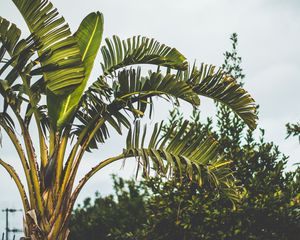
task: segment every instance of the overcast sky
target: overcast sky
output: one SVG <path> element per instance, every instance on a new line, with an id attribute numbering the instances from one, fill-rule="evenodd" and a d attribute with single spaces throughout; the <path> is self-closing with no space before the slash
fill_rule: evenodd
<path id="1" fill-rule="evenodd" d="M 300 147 L 296 139 L 285 139 L 286 135 L 285 124 L 289 122 L 296 122 L 300 120 L 300 79 L 299 69 L 300 63 L 300 0 L 187 0 L 183 1 L 177 0 L 87 0 L 83 1 L 61 0 L 52 0 L 53 3 L 70 24 L 72 30 L 75 31 L 83 18 L 92 11 L 99 11 L 103 13 L 105 22 L 104 37 L 108 37 L 116 34 L 123 38 L 138 35 L 153 37 L 163 43 L 177 48 L 191 61 L 210 63 L 220 66 L 223 61 L 223 53 L 230 48 L 229 36 L 234 32 L 238 33 L 239 39 L 238 51 L 243 60 L 242 66 L 246 75 L 245 88 L 249 91 L 260 106 L 259 127 L 266 129 L 266 137 L 268 141 L 273 141 L 280 146 L 280 150 L 290 156 L 289 167 L 300 160 Z M 123 176 L 132 176 L 133 170 L 128 163 L 123 171 L 119 165 L 111 166 L 106 172 L 98 175 L 87 186 L 80 196 L 79 202 L 97 190 L 104 194 L 111 192 L 111 183 L 109 179 L 109 173 L 119 173 Z M 6 173 L 0 168 L 0 209 L 7 207 L 21 207 L 16 188 L 12 186 L 12 182 Z M 22 30 L 27 31 L 24 23 L 17 10 L 9 0 L 0 0 L 0 15 L 17 24 Z M 8 142 L 4 142 L 4 146 L 0 152 L 2 160 L 16 158 Z M 80 170 L 81 174 L 95 164 L 101 154 L 88 154 L 84 167 Z M 108 155 L 118 147 L 123 147 L 124 143 L 120 140 L 111 140 L 105 147 L 104 155 Z M 156 109 L 156 119 L 166 118 L 167 104 L 160 109 Z M 206 115 L 213 114 L 213 104 L 204 104 L 202 109 Z M 100 71 L 99 60 L 92 75 L 95 80 Z M 0 233 L 3 228 L 4 215 L 0 212 Z M 18 168 L 17 161 L 11 161 Z M 17 226 L 20 222 L 15 222 Z"/>

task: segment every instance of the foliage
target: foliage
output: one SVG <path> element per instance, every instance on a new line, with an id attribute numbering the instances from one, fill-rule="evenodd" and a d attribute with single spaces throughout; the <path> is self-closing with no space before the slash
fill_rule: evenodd
<path id="1" fill-rule="evenodd" d="M 288 134 L 287 137 L 294 136 L 296 137 L 297 135 L 299 139 L 299 143 L 300 141 L 300 123 L 292 124 L 288 123 L 287 125 L 286 123 L 287 133 Z"/>
<path id="2" fill-rule="evenodd" d="M 99 197 L 94 201 L 98 204 L 90 205 L 86 208 L 77 208 L 73 215 L 71 240 L 81 239 L 84 234 L 91 239 L 96 239 L 99 235 L 93 238 L 89 233 L 96 230 L 100 233 L 107 233 L 106 237 L 102 235 L 102 239 L 193 239 L 265 239 L 296 240 L 300 232 L 300 211 L 300 169 L 290 172 L 285 172 L 286 158 L 281 154 L 276 146 L 272 143 L 265 142 L 262 135 L 260 141 L 256 142 L 249 137 L 235 158 L 237 175 L 237 179 L 243 184 L 243 197 L 234 209 L 231 203 L 225 195 L 212 190 L 210 186 L 202 186 L 201 188 L 187 180 L 181 183 L 174 181 L 167 181 L 160 178 L 151 178 L 135 186 L 130 185 L 130 191 L 125 187 L 115 192 L 116 200 L 111 196 L 103 198 Z M 99 221 L 101 214 L 90 214 L 100 210 L 106 212 L 107 219 L 113 219 L 110 225 L 104 225 L 105 220 Z M 124 223 L 129 215 L 135 217 L 136 222 L 131 221 Z M 124 196 L 130 196 L 126 201 L 130 208 L 120 200 Z M 84 223 L 78 220 L 79 216 L 84 216 Z M 137 198 L 139 203 L 136 207 L 132 207 Z M 141 193 L 137 190 L 146 188 L 146 191 Z M 100 204 L 101 202 L 109 201 L 108 205 Z M 138 196 L 132 194 L 132 192 L 139 192 Z M 89 225 L 88 232 L 84 225 Z M 134 212 L 137 208 L 138 213 Z M 207 128 L 208 124 L 203 126 Z"/>
<path id="3" fill-rule="evenodd" d="M 189 184 L 179 185 L 172 181 L 165 183 L 157 179 L 147 184 L 154 194 L 151 200 L 147 201 L 148 221 L 147 239 L 296 239 L 300 232 L 299 195 L 299 182 L 300 172 L 298 168 L 295 172 L 285 172 L 286 159 L 274 144 L 265 142 L 262 135 L 260 142 L 256 142 L 249 137 L 243 146 L 239 145 L 239 149 L 235 154 L 231 149 L 227 149 L 235 163 L 236 177 L 244 189 L 243 198 L 234 210 L 224 199 L 224 195 L 220 194 L 219 198 L 210 196 L 216 193 L 202 188 L 196 193 Z"/>
<path id="4" fill-rule="evenodd" d="M 117 36 L 105 40 L 105 44 L 101 46 L 104 20 L 101 12 L 93 12 L 84 18 L 76 32 L 72 34 L 67 23 L 49 0 L 12 0 L 27 24 L 30 34 L 27 38 L 21 40 L 21 30 L 14 24 L 0 16 L 0 93 L 3 98 L 3 108 L 0 114 L 0 126 L 8 136 L 19 157 L 27 181 L 22 182 L 14 168 L 1 158 L 0 163 L 12 177 L 18 187 L 25 213 L 25 237 L 33 239 L 50 239 L 65 240 L 69 234 L 68 225 L 73 207 L 80 191 L 91 177 L 110 163 L 128 158 L 134 157 L 144 176 L 150 175 L 150 170 L 162 176 L 177 176 L 186 175 L 197 184 L 211 184 L 229 193 L 232 201 L 236 201 L 238 194 L 229 165 L 229 161 L 220 153 L 216 140 L 208 136 L 204 142 L 196 137 L 189 141 L 190 134 L 183 128 L 191 125 L 186 122 L 182 127 L 172 126 L 169 133 L 162 135 L 160 124 L 156 124 L 147 143 L 146 130 L 141 131 L 139 119 L 150 113 L 155 106 L 153 102 L 154 97 L 177 103 L 184 100 L 196 108 L 200 103 L 200 96 L 206 96 L 229 107 L 253 130 L 256 126 L 256 105 L 251 96 L 227 73 L 210 65 L 190 66 L 186 59 L 177 49 L 162 44 L 151 38 L 136 36 L 121 41 Z M 76 186 L 75 181 L 78 169 L 87 151 L 101 147 L 112 131 L 122 134 L 128 132 L 126 145 L 119 155 L 102 160 L 87 173 Z M 89 86 L 87 85 L 99 48 L 102 54 L 102 72 L 96 81 Z M 155 65 L 157 70 L 144 75 L 148 63 Z M 38 135 L 37 141 L 32 140 Z"/>
<path id="5" fill-rule="evenodd" d="M 231 168 L 235 171 L 235 176 L 238 183 L 241 200 L 233 206 L 224 188 L 219 189 L 210 184 L 205 184 L 200 188 L 196 184 L 185 178 L 181 182 L 159 178 L 151 178 L 133 186 L 129 180 L 128 184 L 130 191 L 124 187 L 115 192 L 117 201 L 112 197 L 98 197 L 94 202 L 109 201 L 112 207 L 105 207 L 109 219 L 119 213 L 110 226 L 104 226 L 96 220 L 89 221 L 90 213 L 105 208 L 96 204 L 81 208 L 75 210 L 72 221 L 73 232 L 71 239 L 75 240 L 83 239 L 75 228 L 83 223 L 78 221 L 79 216 L 84 216 L 85 224 L 89 224 L 89 231 L 84 227 L 80 227 L 80 234 L 84 233 L 91 239 L 98 239 L 88 235 L 91 230 L 108 233 L 103 239 L 149 239 L 165 240 L 169 239 L 180 240 L 186 239 L 195 240 L 228 239 L 232 240 L 249 239 L 262 240 L 266 239 L 283 240 L 297 240 L 300 233 L 300 168 L 290 172 L 286 170 L 287 157 L 282 154 L 274 143 L 264 141 L 264 130 L 261 130 L 259 140 L 255 140 L 252 133 L 246 129 L 244 123 L 234 116 L 226 106 L 218 104 L 216 131 L 211 119 L 207 119 L 205 123 L 200 118 L 200 113 L 195 110 L 192 115 L 188 131 L 192 129 L 193 137 L 202 138 L 212 135 L 218 140 L 227 159 L 232 160 Z M 233 44 L 233 51 L 225 53 L 225 62 L 224 69 L 241 81 L 244 77 L 240 66 L 241 58 L 237 56 L 237 35 L 231 37 Z M 142 215 L 136 214 L 137 223 L 130 222 L 123 225 L 118 223 L 131 213 L 120 199 L 124 196 L 130 196 L 126 204 L 134 203 L 136 198 L 140 201 L 137 208 Z M 174 123 L 181 126 L 184 122 L 183 115 L 177 110 L 173 110 L 171 114 L 169 123 L 164 126 L 164 131 L 167 132 Z M 138 197 L 132 196 L 131 192 L 139 193 Z M 100 219 L 96 215 L 94 219 Z M 119 186 L 115 180 L 115 185 Z"/>
<path id="6" fill-rule="evenodd" d="M 95 197 L 96 197 L 94 202 L 89 198 L 84 201 L 83 206 L 78 206 L 74 211 L 71 221 L 71 234 L 70 239 L 75 240 L 90 238 L 88 239 L 131 239 L 134 237 L 131 233 L 138 231 L 138 227 L 142 226 L 142 224 L 146 223 L 145 200 L 148 194 L 144 185 L 137 185 L 134 180 L 124 180 L 113 175 L 114 189 L 114 195 L 103 197 L 97 192 Z"/>

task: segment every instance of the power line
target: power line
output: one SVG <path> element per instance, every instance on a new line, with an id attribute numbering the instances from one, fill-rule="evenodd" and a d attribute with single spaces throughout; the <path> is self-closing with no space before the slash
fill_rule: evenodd
<path id="1" fill-rule="evenodd" d="M 16 209 L 10 208 L 12 209 L 7 208 L 5 209 L 4 209 L 1 211 L 6 213 L 6 219 L 5 236 L 5 240 L 9 240 L 9 233 L 11 232 L 15 233 L 20 232 L 22 232 L 22 230 L 14 228 L 12 229 L 9 228 L 9 213 L 22 212 L 22 210 L 20 209 Z M 4 234 L 3 232 L 2 239 L 4 240 Z"/>

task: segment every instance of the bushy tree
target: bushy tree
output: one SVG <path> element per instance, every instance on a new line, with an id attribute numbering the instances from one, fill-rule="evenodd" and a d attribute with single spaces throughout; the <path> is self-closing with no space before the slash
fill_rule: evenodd
<path id="1" fill-rule="evenodd" d="M 106 239 L 117 240 L 134 239 L 134 235 L 141 235 L 137 232 L 144 229 L 141 228 L 147 221 L 147 216 L 145 210 L 145 201 L 149 194 L 145 185 L 143 184 L 138 184 L 133 180 L 124 180 L 113 175 L 114 194 L 109 196 L 103 197 L 98 193 L 96 193 L 94 202 L 89 197 L 84 201 L 82 206 L 80 205 L 75 209 L 71 220 L 71 234 L 70 239 L 74 240 L 89 239 Z"/>

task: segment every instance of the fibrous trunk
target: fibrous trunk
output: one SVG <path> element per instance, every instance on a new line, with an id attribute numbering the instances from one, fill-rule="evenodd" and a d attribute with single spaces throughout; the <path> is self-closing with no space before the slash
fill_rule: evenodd
<path id="1" fill-rule="evenodd" d="M 37 209 L 28 211 L 24 222 L 24 233 L 26 237 L 20 239 L 37 240 L 66 240 L 69 234 L 68 223 L 68 218 L 69 218 L 67 209 L 67 205 L 68 201 L 57 209 L 58 205 L 56 203 L 57 196 L 54 196 L 49 190 L 44 196 L 44 202 L 46 207 L 43 216 Z"/>

